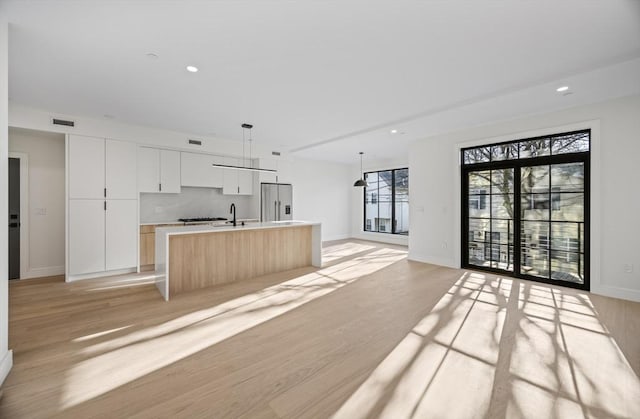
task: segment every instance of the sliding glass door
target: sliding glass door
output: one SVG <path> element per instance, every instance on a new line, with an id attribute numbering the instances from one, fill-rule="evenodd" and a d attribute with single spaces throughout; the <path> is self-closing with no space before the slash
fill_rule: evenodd
<path id="1" fill-rule="evenodd" d="M 463 218 L 463 266 L 506 273 L 519 277 L 588 289 L 588 240 L 589 130 L 540 138 L 523 140 L 463 150 L 463 164 L 462 189 L 464 201 L 462 210 Z"/>
<path id="2" fill-rule="evenodd" d="M 468 241 L 469 263 L 473 265 L 484 267 L 497 268 L 513 272 L 514 238 L 514 168 L 507 169 L 494 169 L 468 172 Z"/>

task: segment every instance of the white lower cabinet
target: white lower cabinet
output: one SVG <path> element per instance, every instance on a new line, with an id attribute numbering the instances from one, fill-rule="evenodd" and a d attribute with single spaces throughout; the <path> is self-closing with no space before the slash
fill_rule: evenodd
<path id="1" fill-rule="evenodd" d="M 171 150 L 158 149 L 147 147 L 139 147 L 138 152 L 137 172 L 138 182 L 138 192 L 171 193 L 180 193 L 180 152 Z"/>
<path id="2" fill-rule="evenodd" d="M 105 223 L 106 228 L 105 243 L 105 269 L 108 271 L 136 267 L 138 254 L 137 249 L 138 229 L 137 210 L 137 200 L 106 200 Z"/>
<path id="3" fill-rule="evenodd" d="M 98 274 L 102 272 L 132 268 L 137 267 L 137 237 L 138 233 L 137 216 L 137 200 L 100 200 L 70 199 L 68 208 L 69 214 L 68 254 L 69 258 L 68 275 L 72 277 L 90 274 Z"/>
<path id="4" fill-rule="evenodd" d="M 68 234 L 69 245 L 68 251 L 69 257 L 69 265 L 68 270 L 70 275 L 78 275 L 104 271 L 105 269 L 105 221 L 104 200 L 69 200 L 69 236 Z"/>

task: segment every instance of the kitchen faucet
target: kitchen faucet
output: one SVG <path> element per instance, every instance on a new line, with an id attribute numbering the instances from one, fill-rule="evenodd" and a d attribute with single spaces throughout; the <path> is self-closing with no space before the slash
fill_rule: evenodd
<path id="1" fill-rule="evenodd" d="M 237 225 L 236 220 L 236 207 L 234 203 L 232 203 L 230 209 L 230 213 L 233 214 L 233 219 L 232 223 L 234 227 Z"/>

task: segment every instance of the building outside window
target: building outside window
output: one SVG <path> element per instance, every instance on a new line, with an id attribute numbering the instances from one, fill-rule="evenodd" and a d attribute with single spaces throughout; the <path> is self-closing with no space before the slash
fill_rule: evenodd
<path id="1" fill-rule="evenodd" d="M 586 130 L 470 148 L 462 150 L 462 238 L 463 242 L 462 255 L 463 267 L 509 273 L 514 276 L 589 290 L 588 268 L 589 264 L 588 240 L 589 234 L 589 181 L 590 131 Z"/>
<path id="2" fill-rule="evenodd" d="M 364 190 L 364 231 L 407 235 L 409 231 L 409 196 L 408 192 L 409 182 L 408 168 L 367 172 L 364 175 L 368 185 Z"/>

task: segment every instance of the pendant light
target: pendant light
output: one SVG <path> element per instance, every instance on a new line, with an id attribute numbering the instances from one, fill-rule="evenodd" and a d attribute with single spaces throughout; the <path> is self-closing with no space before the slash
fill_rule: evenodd
<path id="1" fill-rule="evenodd" d="M 356 181 L 353 186 L 356 187 L 368 187 L 368 185 L 366 181 L 364 179 L 362 165 L 362 157 L 364 153 L 363 152 L 359 152 L 360 156 L 361 176 L 361 178 Z"/>
<path id="2" fill-rule="evenodd" d="M 224 169 L 231 169 L 241 171 L 261 172 L 272 173 L 277 173 L 277 170 L 273 169 L 267 169 L 255 168 L 253 167 L 252 150 L 252 143 L 251 130 L 254 126 L 252 124 L 244 123 L 241 126 L 243 130 L 243 141 L 242 162 L 241 166 L 232 165 L 218 164 L 214 163 L 212 166 Z M 246 165 L 245 152 L 245 130 L 249 129 L 249 165 Z"/>

